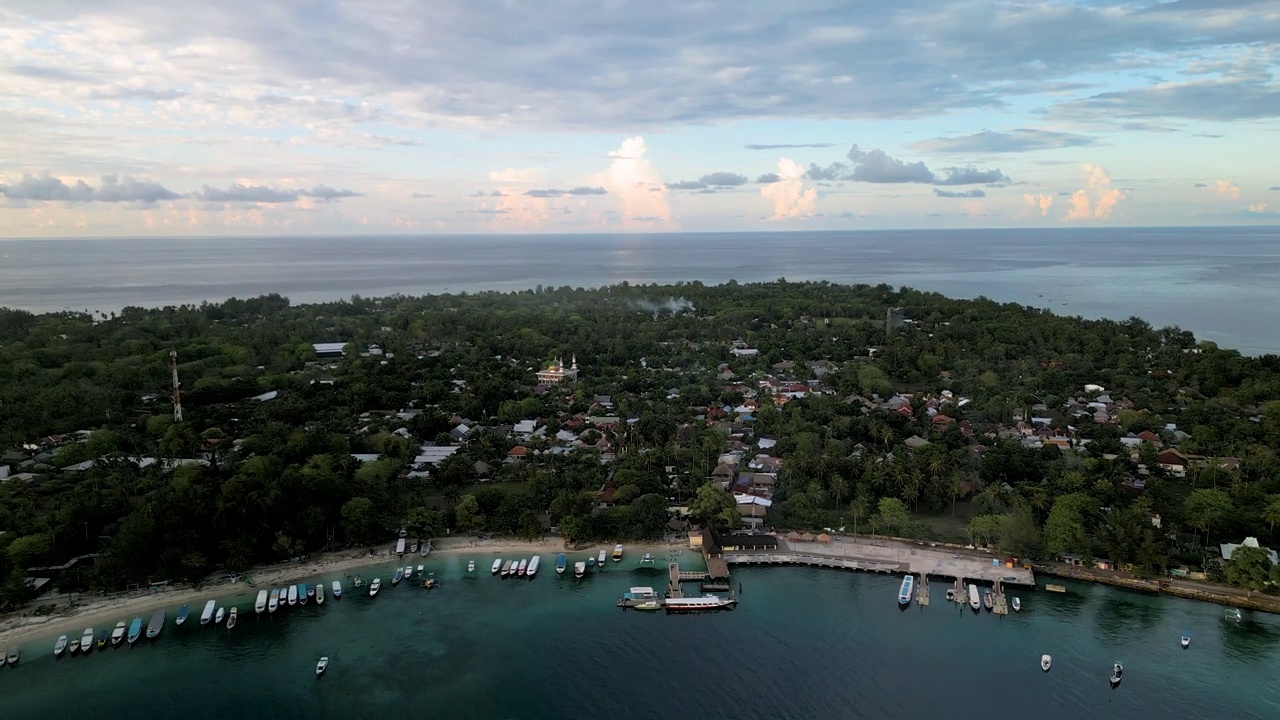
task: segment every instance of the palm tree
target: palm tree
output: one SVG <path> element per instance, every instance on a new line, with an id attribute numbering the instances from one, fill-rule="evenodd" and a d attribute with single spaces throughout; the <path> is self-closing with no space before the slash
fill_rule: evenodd
<path id="1" fill-rule="evenodd" d="M 1272 537 L 1274 538 L 1274 528 L 1276 524 L 1280 523 L 1280 495 L 1272 495 L 1268 497 L 1268 502 L 1264 509 L 1263 520 L 1268 523 L 1270 528 Z"/>
<path id="2" fill-rule="evenodd" d="M 842 498 L 849 493 L 849 481 L 841 475 L 832 475 L 830 482 L 830 490 L 836 501 L 836 505 L 837 515 L 840 511 L 840 503 Z"/>

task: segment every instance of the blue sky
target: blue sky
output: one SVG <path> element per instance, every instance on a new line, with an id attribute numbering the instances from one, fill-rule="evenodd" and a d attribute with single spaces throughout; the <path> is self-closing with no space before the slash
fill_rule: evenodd
<path id="1" fill-rule="evenodd" d="M 0 15 L 0 237 L 351 233 L 561 232 L 1097 225 L 1275 224 L 1280 220 L 1280 12 L 1273 0 L 1194 0 L 1125 2 L 802 1 L 432 0 L 127 1 L 8 0 Z"/>

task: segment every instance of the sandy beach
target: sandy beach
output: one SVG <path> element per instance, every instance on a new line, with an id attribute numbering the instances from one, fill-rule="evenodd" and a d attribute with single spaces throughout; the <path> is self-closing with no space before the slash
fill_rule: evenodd
<path id="1" fill-rule="evenodd" d="M 245 582 L 229 583 L 219 576 L 208 580 L 198 588 L 182 586 L 159 592 L 140 591 L 132 594 L 115 594 L 107 597 L 79 596 L 73 606 L 65 599 L 58 600 L 58 609 L 46 615 L 34 615 L 34 610 L 51 602 L 38 600 L 28 607 L 0 621 L 0 648 L 22 645 L 39 638 L 80 631 L 87 627 L 110 629 L 116 622 L 136 616 L 148 617 L 155 609 L 164 607 L 174 611 L 183 604 L 191 605 L 192 614 L 197 616 L 205 600 L 216 598 L 251 607 L 259 589 L 283 586 L 320 575 L 337 578 L 346 576 L 366 567 L 392 564 L 399 559 L 384 545 L 372 557 L 365 551 L 349 551 L 312 556 L 307 562 L 254 568 L 242 575 L 255 583 L 251 586 Z M 432 541 L 432 557 L 439 555 L 552 555 L 562 552 L 583 554 L 612 549 L 612 545 L 601 544 L 567 551 L 558 536 L 531 542 L 508 538 L 481 540 L 470 538 L 445 538 Z M 627 545 L 628 553 L 662 552 L 688 544 L 649 543 Z M 417 564 L 422 557 L 406 553 L 402 562 L 407 565 L 411 556 Z M 477 562 L 477 572 L 489 572 L 489 564 Z"/>

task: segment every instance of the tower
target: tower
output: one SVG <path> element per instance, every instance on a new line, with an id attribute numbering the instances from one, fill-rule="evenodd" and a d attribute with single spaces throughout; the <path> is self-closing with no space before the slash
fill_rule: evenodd
<path id="1" fill-rule="evenodd" d="M 180 384 L 177 365 L 177 355 L 176 351 L 170 351 L 170 362 L 172 382 L 173 417 L 175 422 L 180 422 L 183 420 L 180 396 Z"/>

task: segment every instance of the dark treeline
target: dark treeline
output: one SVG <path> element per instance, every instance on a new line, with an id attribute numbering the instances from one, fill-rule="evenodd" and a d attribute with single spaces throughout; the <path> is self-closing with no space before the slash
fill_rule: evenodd
<path id="1" fill-rule="evenodd" d="M 732 419 L 709 424 L 705 409 L 743 400 L 722 378 L 722 363 L 747 384 L 784 361 L 798 380 L 815 379 L 808 361 L 830 361 L 822 392 L 778 407 L 762 398 L 745 437 L 772 436 L 785 463 L 768 522 L 779 527 L 814 529 L 851 519 L 868 530 L 946 536 L 926 520 L 968 508 L 975 539 L 1025 554 L 1074 552 L 1157 569 L 1201 558 L 1178 544 L 1179 532 L 1208 542 L 1269 535 L 1280 518 L 1280 357 L 1251 358 L 1201 342 L 1177 328 L 1154 329 L 1141 320 L 1089 321 L 987 300 L 961 301 L 908 289 L 779 282 L 756 284 L 640 286 L 369 299 L 297 307 L 277 296 L 101 315 L 0 310 L 0 439 L 14 477 L 0 485 L 0 566 L 4 600 L 20 600 L 27 567 L 58 564 L 88 552 L 99 556 L 57 576 L 60 588 L 113 588 L 140 582 L 199 578 L 218 568 L 241 569 L 314 551 L 389 540 L 402 527 L 421 537 L 480 530 L 536 537 L 551 523 L 571 540 L 661 536 L 671 501 L 688 504 L 699 518 L 725 525 L 738 521 L 731 497 L 705 486 L 728 442 Z M 934 426 L 926 415 L 868 411 L 849 398 L 949 391 L 970 401 L 945 412 L 974 426 L 1008 426 L 1035 405 L 1056 409 L 1094 383 L 1133 403 L 1114 424 L 1081 424 L 1072 436 L 1092 441 L 1084 451 L 1068 453 Z M 478 429 L 459 452 L 421 478 L 407 472 L 422 442 L 447 444 L 459 418 L 492 427 L 540 418 L 551 430 L 588 411 L 623 418 L 617 428 L 578 430 L 581 448 L 557 454 L 551 438 L 529 440 L 529 460 L 506 462 L 515 441 L 507 432 Z M 1184 453 L 1238 459 L 1238 465 L 1197 468 L 1183 479 L 1158 468 L 1147 445 L 1136 462 L 1121 448 L 1120 435 L 1150 429 L 1168 438 L 1168 423 L 1189 434 L 1177 444 Z M 583 371 L 579 383 L 536 395 L 533 372 L 553 358 L 575 358 Z M 169 351 L 178 352 L 185 420 L 174 423 L 169 398 Z M 344 358 L 318 361 L 311 347 L 318 342 L 348 342 Z M 895 306 L 915 322 L 890 332 L 884 319 Z M 598 509 L 596 492 L 612 474 L 613 507 Z M 1125 487 L 1140 461 L 1148 471 L 1143 493 Z M 735 340 L 760 350 L 755 358 L 731 356 Z M 932 440 L 916 452 L 901 446 L 912 435 Z M 612 395 L 612 409 L 592 408 L 596 394 Z M 600 464 L 598 451 L 616 452 L 616 463 Z"/>

